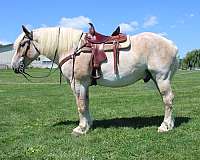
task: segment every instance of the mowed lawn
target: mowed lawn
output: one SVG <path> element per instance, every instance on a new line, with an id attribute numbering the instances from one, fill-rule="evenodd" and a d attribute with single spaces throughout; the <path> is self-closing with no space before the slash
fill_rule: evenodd
<path id="1" fill-rule="evenodd" d="M 196 71 L 178 71 L 173 80 L 172 84 L 175 95 L 174 114 L 176 122 L 174 130 L 167 133 L 157 133 L 157 129 L 162 121 L 164 112 L 163 105 L 159 94 L 152 83 L 145 84 L 141 81 L 127 87 L 119 88 L 109 88 L 97 86 L 90 87 L 90 108 L 94 121 L 94 126 L 87 134 L 80 137 L 75 137 L 71 135 L 72 129 L 76 127 L 78 123 L 78 117 L 75 100 L 68 84 L 64 80 L 61 86 L 59 84 L 59 76 L 58 72 L 53 73 L 49 78 L 39 79 L 33 79 L 34 83 L 27 82 L 21 75 L 16 75 L 10 70 L 0 70 L 0 159 L 3 160 L 55 160 L 100 160 L 111 159 L 115 160 L 138 159 L 179 159 L 200 159 L 200 72 Z M 31 69 L 30 72 L 35 75 L 44 75 L 48 73 L 48 70 Z"/>

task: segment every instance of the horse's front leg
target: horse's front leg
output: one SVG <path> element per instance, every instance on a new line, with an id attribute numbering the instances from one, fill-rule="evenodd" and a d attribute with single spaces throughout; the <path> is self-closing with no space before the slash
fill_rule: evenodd
<path id="1" fill-rule="evenodd" d="M 84 82 L 81 83 L 76 81 L 74 86 L 73 82 L 71 86 L 74 92 L 76 98 L 77 108 L 78 106 L 79 121 L 79 126 L 74 129 L 73 130 L 72 134 L 77 136 L 80 135 L 84 134 L 88 131 L 92 124 L 92 121 L 89 110 L 89 87 L 88 83 Z"/>

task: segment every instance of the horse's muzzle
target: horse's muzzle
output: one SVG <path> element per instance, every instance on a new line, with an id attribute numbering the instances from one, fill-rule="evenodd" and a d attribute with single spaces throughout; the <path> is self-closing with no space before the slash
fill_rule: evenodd
<path id="1" fill-rule="evenodd" d="M 13 68 L 13 71 L 18 74 L 19 73 L 19 69 L 17 68 Z"/>
<path id="2" fill-rule="evenodd" d="M 24 73 L 25 67 L 24 63 L 23 62 L 22 60 L 19 64 L 18 68 L 15 68 L 13 67 L 14 72 L 18 74 L 19 73 Z"/>

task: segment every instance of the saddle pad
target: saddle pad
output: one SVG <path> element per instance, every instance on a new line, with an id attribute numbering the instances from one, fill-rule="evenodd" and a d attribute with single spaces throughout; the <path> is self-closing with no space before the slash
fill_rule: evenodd
<path id="1" fill-rule="evenodd" d="M 120 41 L 119 46 L 119 48 L 117 49 L 121 50 L 125 49 L 130 48 L 131 44 L 130 40 L 130 36 L 128 34 L 127 36 L 127 41 L 121 43 Z M 104 49 L 105 52 L 113 51 L 113 44 L 100 44 Z M 90 53 L 91 52 L 91 48 L 87 47 L 82 48 L 79 52 Z M 82 40 L 81 41 L 82 44 L 80 46 L 84 44 L 85 42 L 86 41 Z"/>

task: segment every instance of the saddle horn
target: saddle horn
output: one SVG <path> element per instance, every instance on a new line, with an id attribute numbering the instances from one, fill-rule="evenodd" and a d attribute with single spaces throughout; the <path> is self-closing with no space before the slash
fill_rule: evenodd
<path id="1" fill-rule="evenodd" d="M 22 27 L 23 31 L 27 37 L 31 40 L 33 40 L 33 36 L 32 32 L 30 32 L 23 24 Z"/>
<path id="2" fill-rule="evenodd" d="M 89 32 L 93 37 L 95 34 L 95 29 L 93 24 L 91 23 L 87 23 L 90 25 Z"/>

